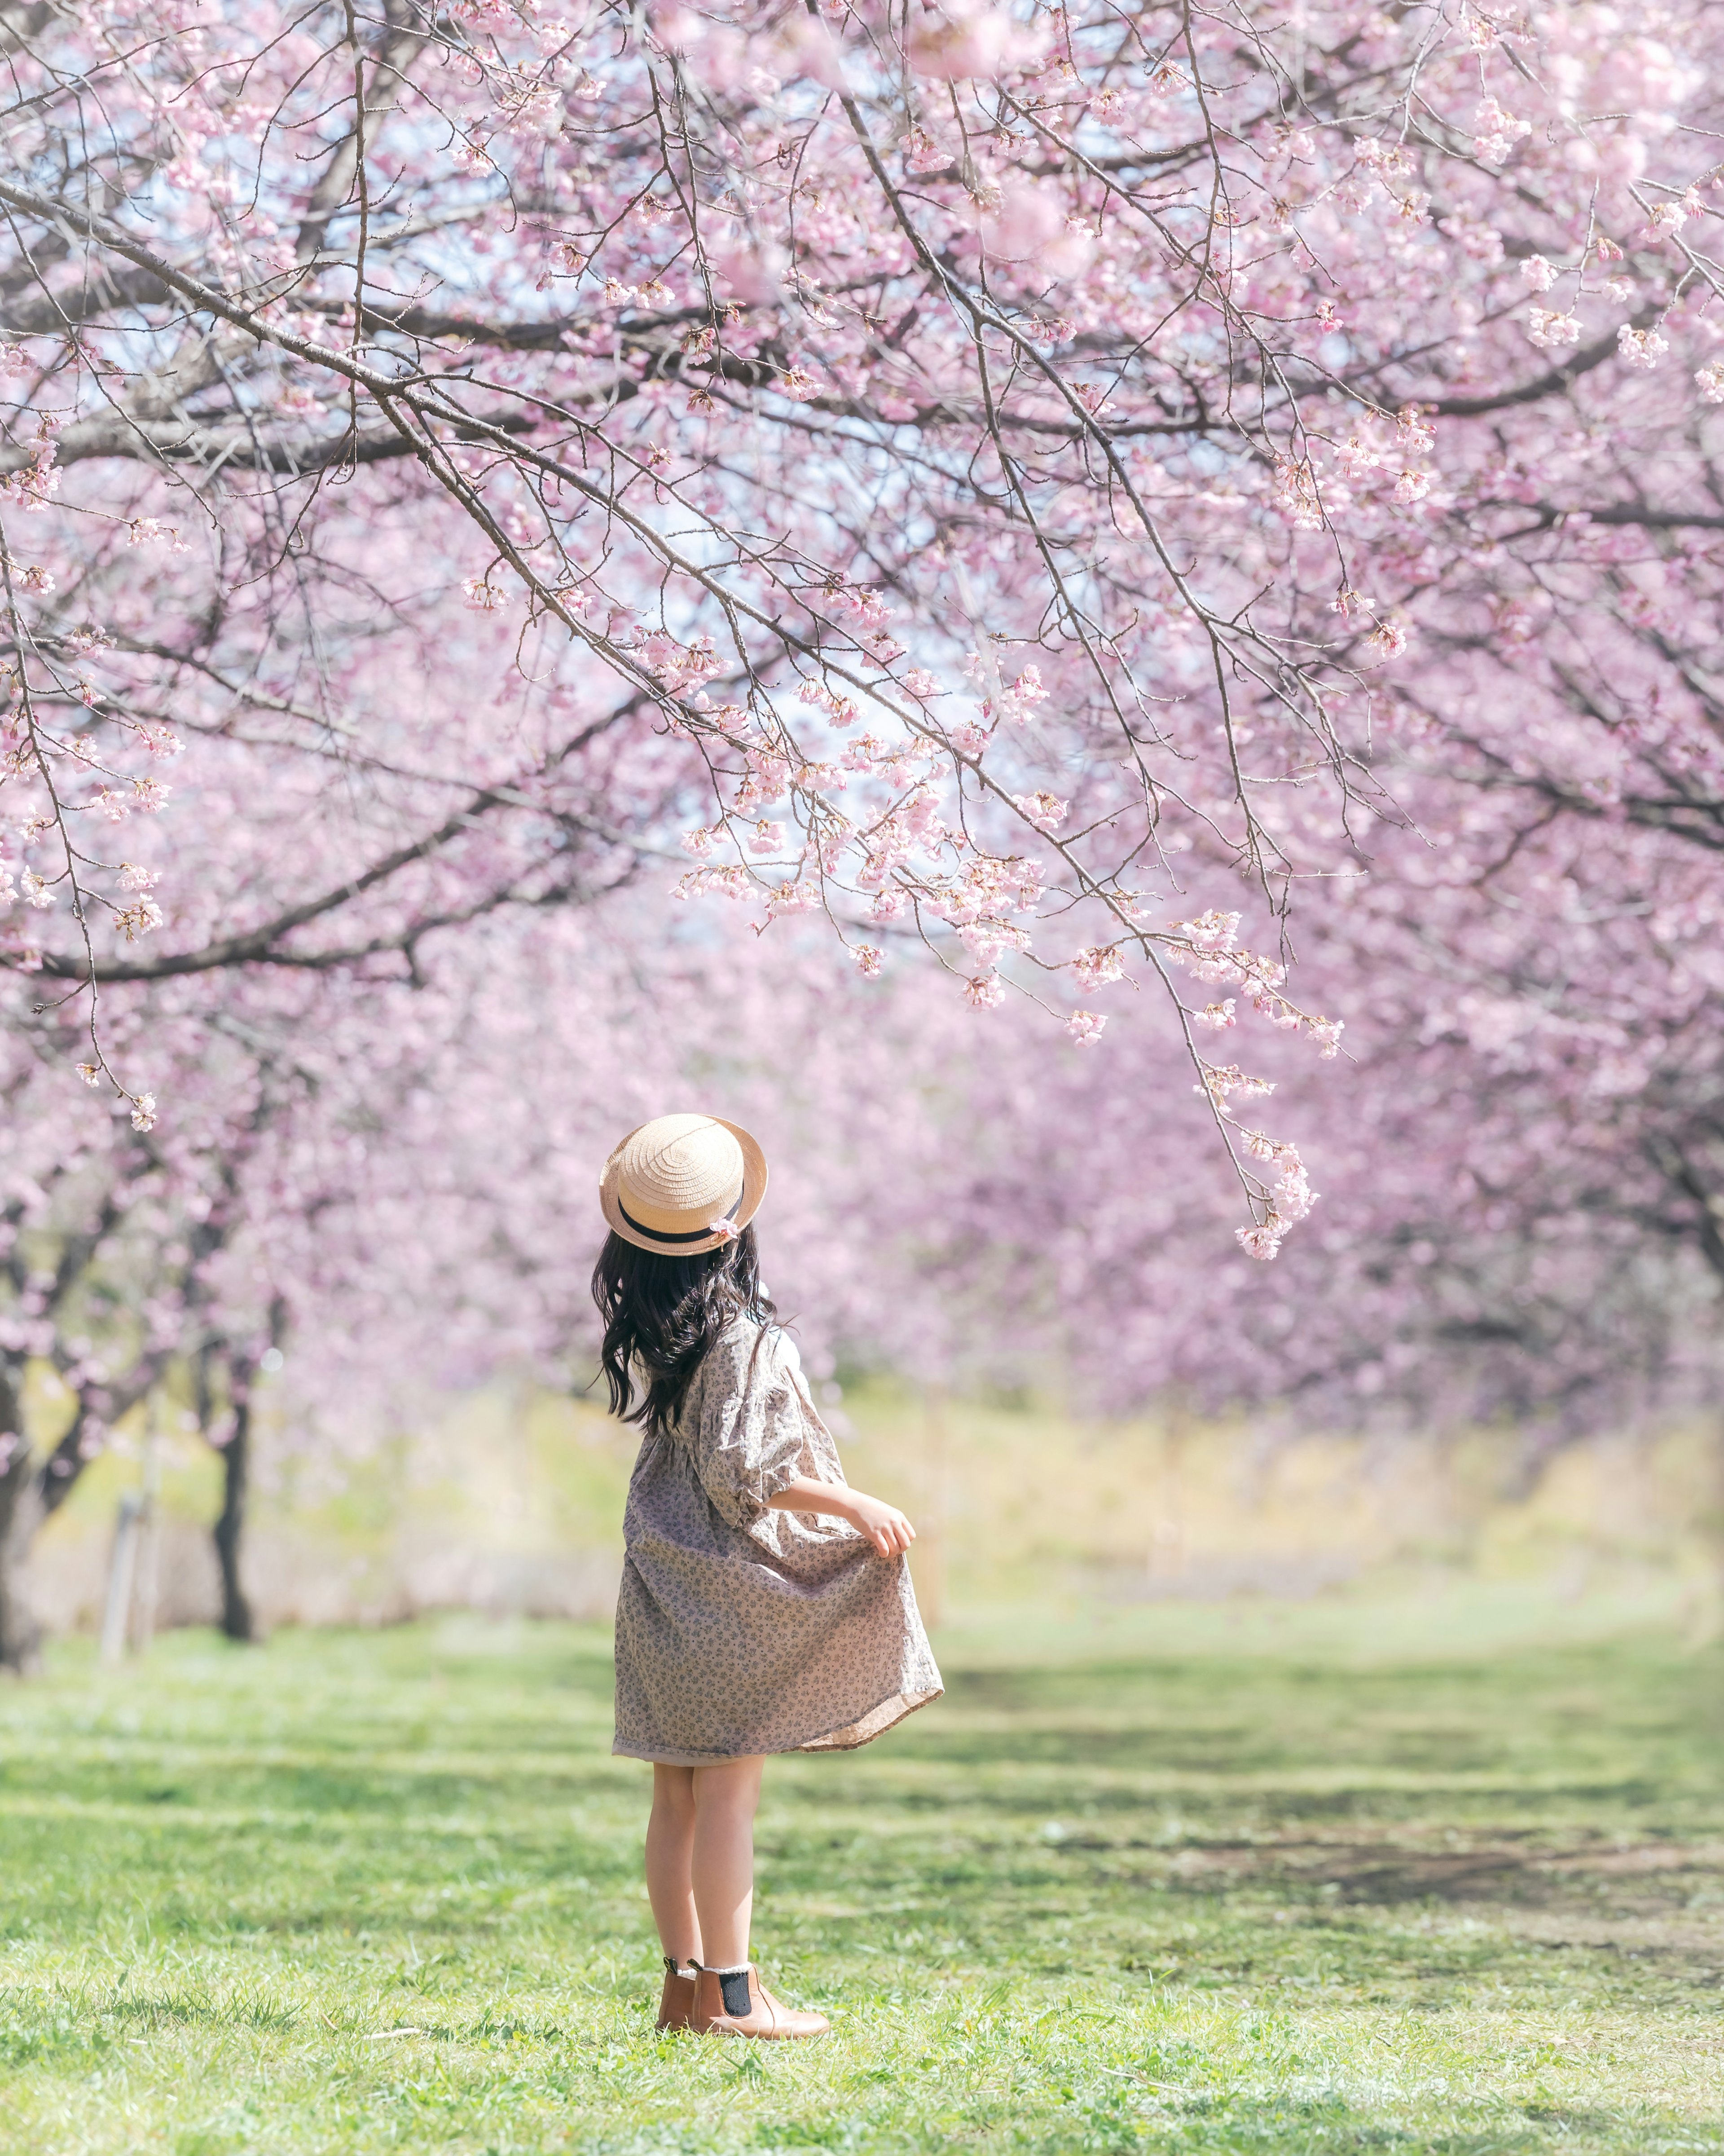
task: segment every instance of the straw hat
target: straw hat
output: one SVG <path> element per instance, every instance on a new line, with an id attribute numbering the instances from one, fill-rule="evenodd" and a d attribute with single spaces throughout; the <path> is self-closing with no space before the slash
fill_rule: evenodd
<path id="1" fill-rule="evenodd" d="M 690 1113 L 661 1116 L 638 1127 L 622 1141 L 608 1159 L 600 1179 L 601 1207 L 612 1229 L 623 1240 L 648 1250 L 674 1256 L 695 1255 L 734 1240 L 757 1213 L 767 1188 L 768 1166 L 754 1137 L 740 1127 L 709 1116 Z"/>

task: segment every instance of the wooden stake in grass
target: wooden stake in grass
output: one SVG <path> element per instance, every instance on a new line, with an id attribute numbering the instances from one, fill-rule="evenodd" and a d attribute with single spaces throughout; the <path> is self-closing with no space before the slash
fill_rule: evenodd
<path id="1" fill-rule="evenodd" d="M 948 1433 L 944 1388 L 931 1383 L 924 1391 L 923 1494 L 917 1522 L 918 1538 L 911 1564 L 917 1601 L 926 1625 L 937 1629 L 944 1622 L 947 1582 L 946 1515 L 946 1475 Z"/>
<path id="2" fill-rule="evenodd" d="M 153 1418 L 146 1437 L 141 1486 L 121 1495 L 110 1558 L 100 1653 L 103 1663 L 117 1666 L 129 1647 L 138 1655 L 146 1650 L 154 1637 L 159 1591 L 160 1499 L 161 1468 Z"/>
<path id="3" fill-rule="evenodd" d="M 121 1497 L 110 1563 L 100 1655 L 104 1664 L 116 1666 L 124 1657 L 136 1571 L 140 1519 L 144 1500 L 141 1491 L 127 1490 Z"/>

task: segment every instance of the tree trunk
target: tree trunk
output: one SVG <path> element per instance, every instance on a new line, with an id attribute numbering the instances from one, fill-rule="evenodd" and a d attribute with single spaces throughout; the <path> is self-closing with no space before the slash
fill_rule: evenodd
<path id="1" fill-rule="evenodd" d="M 223 1468 L 223 1504 L 213 1532 L 220 1573 L 222 1593 L 221 1630 L 229 1640 L 250 1644 L 257 1639 L 254 1614 L 242 1584 L 240 1558 L 249 1476 L 249 1455 L 251 1406 L 249 1397 L 235 1404 L 233 1432 L 222 1452 Z"/>
<path id="2" fill-rule="evenodd" d="M 18 1675 L 29 1675 L 39 1665 L 41 1630 L 23 1594 L 22 1572 L 42 1511 L 35 1462 L 18 1427 L 22 1411 L 9 1373 L 0 1367 L 0 1431 L 7 1447 L 7 1456 L 0 1470 L 0 1667 Z"/>
<path id="3" fill-rule="evenodd" d="M 1711 1451 L 1711 1485 L 1702 1519 L 1702 1530 L 1710 1561 L 1707 1589 L 1690 1635 L 1691 1646 L 1712 1646 L 1724 1633 L 1724 1417 L 1715 1419 Z"/>

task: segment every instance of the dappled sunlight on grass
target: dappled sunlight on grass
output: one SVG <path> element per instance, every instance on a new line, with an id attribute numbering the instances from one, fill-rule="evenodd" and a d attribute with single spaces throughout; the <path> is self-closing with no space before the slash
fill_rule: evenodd
<path id="1" fill-rule="evenodd" d="M 177 1635 L 142 1669 L 101 1672 L 78 1643 L 57 1649 L 49 1679 L 0 1697 L 0 1810 L 7 1885 L 0 1979 L 0 2147 L 38 2156 L 321 2156 L 321 2152 L 977 2148 L 1175 2152 L 1604 2152 L 1724 2151 L 1717 2093 L 1724 2064 L 1724 1661 L 1645 1629 L 1565 1640 L 1504 1606 L 1455 1630 L 1448 1655 L 1394 1651 L 1417 1627 L 1385 1610 L 1375 1655 L 1333 1652 L 1332 1610 L 1314 1605 L 1242 1636 L 1224 1612 L 1133 1612 L 1122 1635 L 952 1636 L 949 1700 L 865 1753 L 777 1763 L 762 1816 L 758 1950 L 783 1993 L 831 2015 L 831 2040 L 768 2051 L 654 2037 L 656 1951 L 638 1873 L 644 1770 L 608 1758 L 608 1643 L 598 1630 L 449 1620 L 379 1634 L 285 1634 L 256 1654 Z"/>

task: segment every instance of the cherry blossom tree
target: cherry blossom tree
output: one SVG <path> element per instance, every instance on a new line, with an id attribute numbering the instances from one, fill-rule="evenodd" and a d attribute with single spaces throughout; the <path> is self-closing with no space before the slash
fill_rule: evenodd
<path id="1" fill-rule="evenodd" d="M 71 1373 L 97 1332 L 114 1402 L 181 1358 L 243 1483 L 254 1359 L 344 1294 L 404 1344 L 428 1223 L 491 1254 L 448 1304 L 444 1358 L 545 1355 L 577 1298 L 556 1229 L 582 1147 L 695 1052 L 788 1132 L 841 1110 L 857 1132 L 852 1199 L 899 1278 L 947 1282 L 913 1317 L 824 1265 L 821 1200 L 789 1240 L 839 1336 L 913 1359 L 992 1353 L 991 1309 L 1083 1360 L 1094 1312 L 1112 1312 L 1115 1397 L 1164 1383 L 1409 1399 L 1467 1334 L 1480 1404 L 1545 1401 L 1655 1328 L 1712 1261 L 1709 934 L 1720 794 L 1716 10 L 1434 5 L 756 6 L 312 5 L 289 17 L 248 0 L 110 0 L 79 10 L 0 5 L 9 169 L 0 178 L 0 660 L 8 669 L 0 955 L 17 976 L 5 1040 L 20 1127 L 10 1316 Z M 1193 1101 L 1220 1132 L 1244 1254 L 1273 1259 L 1319 1190 L 1331 1216 L 1292 1276 L 1192 1259 L 1223 1220 L 1183 1133 Z M 715 1009 L 699 919 L 711 898 L 768 931 Z M 622 896 L 606 1003 L 570 988 L 593 901 Z M 539 1030 L 588 1076 L 559 1106 L 523 1038 Z M 857 978 L 816 983 L 801 917 L 849 947 Z M 1542 1317 L 1493 1346 L 1480 1328 L 1524 1290 Z M 104 1413 L 92 1404 L 60 1471 L 14 1517 L 38 1516 Z M 739 1041 L 794 1036 L 802 1083 Z M 661 1046 L 614 1048 L 618 1010 Z M 950 1117 L 989 1141 L 952 1154 Z"/>
<path id="2" fill-rule="evenodd" d="M 1009 1053 L 979 1062 L 963 1076 L 962 1132 L 924 1255 L 930 1291 L 967 1318 L 973 1351 L 1065 1372 L 1100 1405 L 1128 1409 L 1171 1388 L 1208 1409 L 1248 1409 L 1295 1423 L 1424 1430 L 1513 1420 L 1532 1447 L 1716 1399 L 1720 1366 L 1724 1147 L 1716 918 L 1723 899 L 1711 849 L 1609 810 L 1586 820 L 1548 819 L 1531 789 L 1433 789 L 1407 773 L 1397 781 L 1419 825 L 1378 835 L 1371 875 L 1312 900 L 1302 913 L 1301 969 L 1324 988 L 1344 977 L 1362 988 L 1347 1063 L 1316 1081 L 1296 1056 L 1270 1062 L 1278 1110 L 1309 1132 L 1309 1174 L 1322 1197 L 1318 1224 L 1266 1276 L 1214 1249 L 1228 1194 L 1172 1119 L 1137 1147 L 1097 1142 L 1167 1086 L 1167 1044 L 1129 1016 L 1110 1037 L 1110 1055 L 1032 1072 Z"/>
<path id="3" fill-rule="evenodd" d="M 279 1296 L 262 1310 L 222 1292 L 221 1262 L 245 1224 L 245 1183 L 254 1154 L 285 1102 L 277 1059 L 254 1041 L 251 1055 L 204 1029 L 179 1029 L 185 1062 L 175 1073 L 185 1106 L 172 1134 L 140 1131 L 122 1111 L 95 1124 L 67 1097 L 78 1089 L 64 1053 L 64 1027 L 12 1029 L 7 1093 L 16 1118 L 0 1199 L 0 1666 L 29 1666 L 38 1636 L 18 1578 L 33 1537 L 127 1415 L 177 1371 L 190 1377 L 199 1425 L 225 1451 L 227 1501 L 215 1539 L 223 1560 L 225 1629 L 248 1637 L 250 1622 L 238 1576 L 237 1534 L 245 1475 L 249 1381 L 285 1312 Z M 54 1373 L 64 1414 L 48 1445 L 32 1449 L 22 1408 L 31 1362 Z M 151 1027 L 157 1056 L 174 1045 L 171 1026 Z M 69 1112 L 81 1137 L 74 1151 L 64 1142 Z"/>
<path id="4" fill-rule="evenodd" d="M 258 1370 L 286 1350 L 276 1395 L 295 1450 L 335 1463 L 503 1370 L 578 1388 L 590 1373 L 593 1174 L 618 1131 L 671 1100 L 717 1106 L 762 1132 L 775 1164 L 765 1239 L 768 1278 L 818 1373 L 839 1357 L 929 1379 L 1061 1378 L 1091 1404 L 1129 1412 L 1173 1389 L 1209 1409 L 1250 1409 L 1290 1423 L 1439 1424 L 1517 1415 L 1535 1445 L 1706 1393 L 1717 1371 L 1716 1296 L 1704 1275 L 1716 1219 L 1682 1184 L 1716 1159 L 1709 916 L 1678 919 L 1682 868 L 1703 898 L 1706 865 L 1691 846 L 1638 832 L 1554 856 L 1548 831 L 1501 865 L 1478 826 L 1474 855 L 1392 832 L 1372 878 L 1307 909 L 1306 968 L 1371 983 L 1353 1057 L 1321 1077 L 1290 1044 L 1270 1066 L 1310 1125 L 1323 1216 L 1269 1274 L 1215 1243 L 1229 1199 L 1222 1164 L 1197 1144 L 1204 1105 L 1151 1007 L 1122 1009 L 1105 1055 L 1074 1056 L 1019 1012 L 975 1013 L 911 968 L 875 983 L 834 974 L 807 934 L 766 941 L 690 916 L 670 943 L 652 944 L 650 894 L 624 895 L 601 911 L 506 911 L 428 945 L 419 979 L 360 987 L 293 972 L 216 1030 L 228 1061 L 199 1068 L 200 1018 L 183 1023 L 185 1113 L 146 1135 L 115 1116 L 108 1152 L 67 1174 L 44 1142 L 44 1191 L 15 1241 L 8 1348 L 48 1356 L 74 1391 L 79 1419 L 33 1470 L 35 1517 L 60 1498 L 124 1408 L 171 1373 L 188 1373 L 198 1418 L 228 1471 L 222 1527 L 230 1629 L 246 1630 L 239 1545 Z M 39 1083 L 77 1090 L 52 1050 L 38 1060 Z M 1651 918 L 1634 880 L 1657 873 L 1666 911 Z M 1670 937 L 1681 932 L 1692 978 L 1672 983 Z"/>
<path id="5" fill-rule="evenodd" d="M 1595 1427 L 1657 1404 L 1705 1401 L 1716 1394 L 1724 1254 L 1717 1228 L 1721 1200 L 1718 911 L 1723 900 L 1712 846 L 1612 808 L 1584 818 L 1551 818 L 1534 788 L 1463 793 L 1437 843 L 1403 841 L 1314 931 L 1311 963 L 1348 967 L 1369 951 L 1377 985 L 1354 1088 L 1364 1127 L 1341 1133 L 1326 1184 L 1340 1202 L 1322 1241 L 1340 1260 L 1327 1282 L 1309 1279 L 1296 1337 L 1326 1354 L 1334 1377 L 1367 1395 L 1397 1395 L 1415 1411 L 1447 1392 L 1479 1414 L 1547 1410 L 1567 1428 Z"/>
<path id="6" fill-rule="evenodd" d="M 1085 12 L 735 6 L 551 17 L 527 3 L 275 9 L 150 3 L 8 14 L 13 152 L 8 317 L 15 346 L 8 529 L 41 511 L 10 576 L 19 785 L 37 796 L 19 884 L 87 929 L 42 957 L 94 998 L 111 942 L 168 905 L 78 835 L 160 795 L 161 706 L 203 670 L 219 705 L 328 730 L 347 697 L 338 669 L 302 706 L 266 680 L 285 619 L 310 656 L 362 605 L 372 547 L 431 566 L 438 602 L 458 583 L 535 681 L 578 659 L 700 799 L 683 889 L 829 915 L 866 972 L 905 932 L 921 937 L 983 1005 L 1022 988 L 1094 1043 L 1106 1016 L 1086 1004 L 1130 961 L 1156 976 L 1233 1139 L 1244 1074 L 1202 1054 L 1177 964 L 1213 955 L 1180 901 L 1181 860 L 1213 843 L 1256 882 L 1263 935 L 1230 962 L 1251 1003 L 1330 1049 L 1338 1027 L 1290 992 L 1274 926 L 1297 880 L 1350 864 L 1349 819 L 1377 798 L 1376 743 L 1416 702 L 1375 694 L 1414 634 L 1508 646 L 1542 605 L 1623 582 L 1610 535 L 1682 531 L 1689 502 L 1601 502 L 1582 527 L 1583 486 L 1686 444 L 1711 394 L 1707 9 L 1677 4 L 1630 23 L 1605 10 L 1141 6 Z M 491 783 L 495 737 L 470 710 L 439 744 L 441 771 Z M 1262 1256 L 1291 1223 L 1286 1195 L 1237 1144 Z M 140 589 L 169 629 L 82 649 Z M 372 670 L 429 677 L 423 644 L 382 634 Z M 1603 453 L 1577 413 L 1590 382 L 1611 413 Z"/>
<path id="7" fill-rule="evenodd" d="M 241 1552 L 259 1376 L 287 1361 L 288 1442 L 313 1466 L 364 1448 L 455 1390 L 512 1369 L 565 1383 L 580 1354 L 589 1310 L 593 1172 L 630 1104 L 675 1081 L 692 1039 L 675 1016 L 707 983 L 696 954 L 645 993 L 633 955 L 574 908 L 516 906 L 432 936 L 408 974 L 301 966 L 218 968 L 114 990 L 108 1026 L 115 1054 L 149 1053 L 177 1106 L 148 1129 L 124 1105 L 92 1118 L 66 1044 L 76 1018 L 51 1010 L 6 1030 L 8 1098 L 22 1137 L 0 1174 L 0 1663 L 28 1666 L 37 1640 L 18 1576 L 33 1537 L 131 1412 L 157 1393 L 192 1418 L 222 1458 L 224 1498 L 215 1528 L 225 1630 L 243 1640 L 253 1630 Z M 20 1410 L 32 1360 L 56 1373 L 65 1414 L 33 1448 Z"/>

